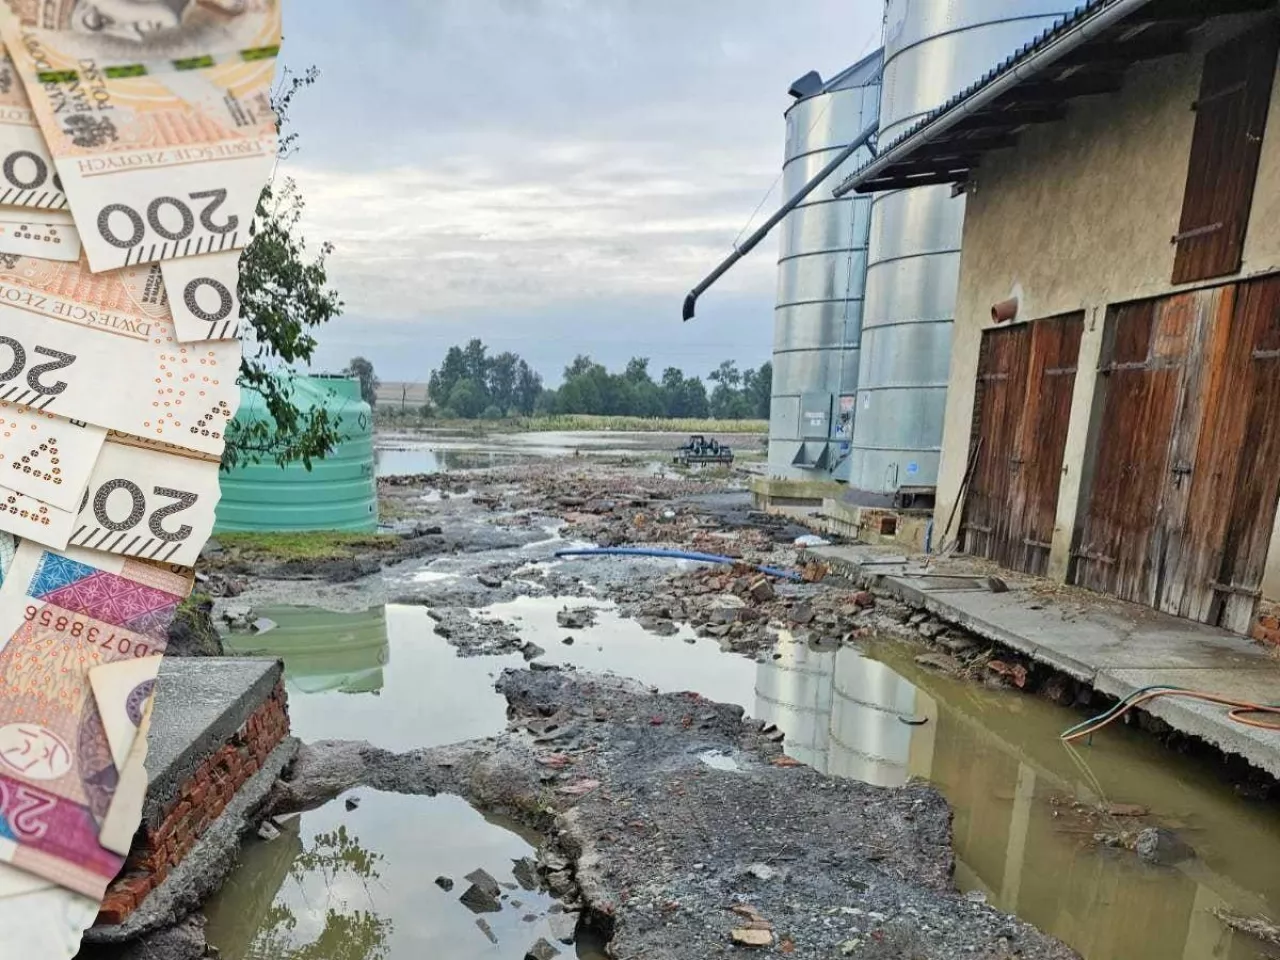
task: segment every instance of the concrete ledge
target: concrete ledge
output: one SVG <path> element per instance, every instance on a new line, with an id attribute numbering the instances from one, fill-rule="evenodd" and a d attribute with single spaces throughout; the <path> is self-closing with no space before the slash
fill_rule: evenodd
<path id="1" fill-rule="evenodd" d="M 235 866 L 242 836 L 252 825 L 252 820 L 283 771 L 297 753 L 299 741 L 289 737 L 275 749 L 261 769 L 250 779 L 182 861 L 122 924 L 111 926 L 95 926 L 86 931 L 83 941 L 91 943 L 122 943 L 174 925 L 193 912 L 222 885 Z"/>
<path id="2" fill-rule="evenodd" d="M 793 480 L 762 477 L 755 477 L 750 482 L 750 488 L 757 505 L 766 508 L 772 505 L 795 507 L 800 506 L 820 508 L 825 499 L 841 497 L 846 489 L 845 485 L 829 480 Z"/>
<path id="3" fill-rule="evenodd" d="M 935 561 L 929 568 L 881 546 L 818 547 L 804 552 L 807 558 L 825 562 L 834 572 L 1062 672 L 1118 699 L 1150 685 L 1178 686 L 1251 702 L 1270 703 L 1280 700 L 1280 660 L 1258 643 L 1229 632 L 1100 595 L 1001 573 L 1009 592 L 994 593 L 979 586 L 977 574 L 966 580 L 965 561 Z M 1273 776 L 1280 777 L 1280 733 L 1234 722 L 1223 707 L 1186 698 L 1164 697 L 1143 707 L 1181 733 L 1206 741 L 1226 753 L 1237 755 Z"/>
<path id="4" fill-rule="evenodd" d="M 146 765 L 148 773 L 148 789 L 142 825 L 155 829 L 164 818 L 165 808 L 182 784 L 206 758 L 216 751 L 242 727 L 251 714 L 268 698 L 281 679 L 283 670 L 281 663 L 264 659 L 191 658 L 165 657 L 160 671 Z"/>

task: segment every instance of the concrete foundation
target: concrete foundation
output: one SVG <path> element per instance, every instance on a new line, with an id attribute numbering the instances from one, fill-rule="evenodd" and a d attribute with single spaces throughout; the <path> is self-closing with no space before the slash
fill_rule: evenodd
<path id="1" fill-rule="evenodd" d="M 1009 591 L 995 594 L 967 575 L 962 562 L 909 560 L 883 546 L 819 547 L 805 554 L 866 586 L 931 613 L 935 617 L 1069 675 L 1112 697 L 1122 698 L 1150 685 L 1177 686 L 1256 703 L 1274 703 L 1280 686 L 1280 660 L 1263 647 L 1235 634 L 1135 605 L 1039 580 L 1005 578 Z M 1224 707 L 1179 697 L 1164 697 L 1148 702 L 1143 708 L 1178 731 L 1204 741 L 1280 778 L 1280 733 L 1234 722 Z"/>
<path id="2" fill-rule="evenodd" d="M 822 508 L 810 524 L 817 532 L 840 536 L 863 543 L 879 546 L 891 546 L 908 553 L 925 553 L 929 548 L 931 513 L 922 511 L 897 511 L 881 508 L 856 506 L 839 499 L 828 499 L 823 502 Z"/>

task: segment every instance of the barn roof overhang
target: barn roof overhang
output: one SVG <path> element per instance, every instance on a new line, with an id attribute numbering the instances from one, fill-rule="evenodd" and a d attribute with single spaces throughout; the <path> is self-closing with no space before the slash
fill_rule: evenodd
<path id="1" fill-rule="evenodd" d="M 1019 135 L 1031 126 L 1063 120 L 1072 100 L 1118 92 L 1127 70 L 1134 65 L 1187 51 L 1191 32 L 1212 18 L 1275 9 L 1276 0 L 1090 0 L 1015 52 L 975 83 L 923 118 L 891 144 L 880 144 L 878 155 L 835 187 L 835 197 L 936 184 L 964 184 L 979 166 L 984 154 L 1016 145 Z"/>

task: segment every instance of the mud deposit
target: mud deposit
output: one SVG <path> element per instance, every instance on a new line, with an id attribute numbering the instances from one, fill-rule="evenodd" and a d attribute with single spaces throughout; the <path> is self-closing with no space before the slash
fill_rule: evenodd
<path id="1" fill-rule="evenodd" d="M 650 465 L 580 459 L 382 480 L 385 529 L 431 547 L 368 557 L 368 574 L 294 567 L 283 581 L 268 564 L 212 571 L 208 585 L 231 652 L 284 658 L 295 734 L 311 744 L 279 801 L 307 808 L 278 821 L 279 837 L 248 839 L 239 871 L 208 907 L 208 940 L 231 960 L 409 960 L 421 956 L 523 960 L 528 955 L 634 958 L 775 954 L 818 957 L 1084 957 L 1088 960 L 1254 960 L 1264 947 L 1220 925 L 1213 909 L 1272 916 L 1280 906 L 1280 833 L 1272 805 L 1239 797 L 1201 766 L 1128 729 L 1109 728 L 1086 750 L 1066 751 L 1055 738 L 1081 714 L 1013 690 L 989 687 L 916 663 L 926 648 L 880 638 L 917 632 L 911 616 L 829 582 L 760 585 L 752 571 L 667 560 L 556 558 L 565 546 L 648 545 L 726 554 L 749 563 L 794 566 L 797 529 L 753 513 L 739 480 L 664 474 Z M 1150 827 L 1176 834 L 1195 854 L 1170 865 L 1142 863 L 1128 840 Z M 198 922 L 175 935 L 184 946 L 142 956 L 176 960 L 204 937 Z M 470 889 L 476 869 L 499 885 L 493 903 Z M 952 664 L 985 662 L 958 642 Z"/>

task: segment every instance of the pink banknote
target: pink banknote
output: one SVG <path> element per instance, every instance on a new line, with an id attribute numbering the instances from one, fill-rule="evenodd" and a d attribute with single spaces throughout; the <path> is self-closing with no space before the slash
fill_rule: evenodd
<path id="1" fill-rule="evenodd" d="M 123 857 L 101 846 L 99 836 L 120 779 L 89 677 L 90 671 L 100 665 L 162 654 L 176 609 L 191 589 L 191 579 L 177 569 L 88 551 L 52 552 L 26 542 L 20 546 L 0 592 L 0 746 L 0 860 L 98 900 L 123 865 Z"/>

